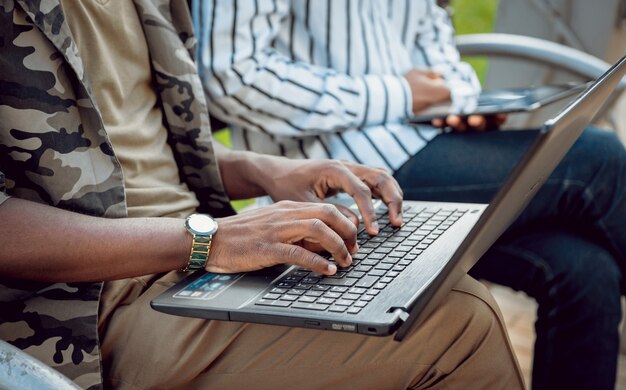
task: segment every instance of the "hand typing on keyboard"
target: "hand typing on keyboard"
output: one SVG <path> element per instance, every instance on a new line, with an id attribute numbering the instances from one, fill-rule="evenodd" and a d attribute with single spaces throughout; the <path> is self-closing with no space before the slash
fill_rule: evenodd
<path id="1" fill-rule="evenodd" d="M 389 216 L 384 208 L 379 208 L 377 212 L 380 232 L 377 236 L 371 236 L 362 228 L 357 235 L 357 240 L 360 250 L 352 255 L 353 262 L 347 266 L 343 266 L 338 262 L 338 271 L 333 275 L 326 275 L 299 268 L 295 268 L 280 278 L 255 304 L 262 306 L 283 307 L 351 314 L 358 314 L 382 291 L 389 285 L 412 263 L 420 260 L 420 255 L 466 213 L 466 209 L 415 208 L 406 207 L 404 211 L 405 221 L 400 229 L 391 225 Z"/>
<path id="2" fill-rule="evenodd" d="M 349 267 L 352 263 L 351 254 L 358 252 L 357 235 L 359 224 L 355 214 L 346 207 L 338 207 L 329 203 L 323 203 L 324 199 L 339 192 L 344 192 L 352 196 L 359 209 L 367 234 L 377 235 L 380 229 L 372 201 L 373 196 L 381 199 L 388 209 L 388 223 L 394 226 L 402 225 L 402 193 L 397 183 L 389 173 L 381 169 L 368 167 L 353 163 L 327 160 L 292 160 L 269 156 L 254 155 L 256 163 L 244 171 L 255 193 L 241 192 L 237 186 L 228 191 L 242 197 L 258 196 L 264 193 L 269 194 L 277 202 L 270 206 L 253 209 L 234 216 L 218 219 L 219 229 L 213 236 L 209 258 L 206 267 L 207 272 L 232 273 L 257 270 L 279 264 L 293 264 L 321 275 L 335 275 L 338 267 Z M 329 253 L 335 261 L 327 259 L 321 253 Z"/>

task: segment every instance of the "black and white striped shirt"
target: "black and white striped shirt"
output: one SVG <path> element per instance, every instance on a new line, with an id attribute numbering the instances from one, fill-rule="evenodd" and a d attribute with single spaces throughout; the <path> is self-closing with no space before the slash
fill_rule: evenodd
<path id="1" fill-rule="evenodd" d="M 430 127 L 416 129 L 401 122 L 412 111 L 412 100 L 408 84 L 402 76 L 413 68 L 429 68 L 441 73 L 452 92 L 453 105 L 462 106 L 474 100 L 481 88 L 470 65 L 461 62 L 453 40 L 453 30 L 446 12 L 435 4 L 434 0 L 193 0 L 194 20 L 198 37 L 198 63 L 212 115 L 231 125 L 233 144 L 236 148 L 297 158 L 327 158 L 346 159 L 395 171 L 438 133 Z"/>

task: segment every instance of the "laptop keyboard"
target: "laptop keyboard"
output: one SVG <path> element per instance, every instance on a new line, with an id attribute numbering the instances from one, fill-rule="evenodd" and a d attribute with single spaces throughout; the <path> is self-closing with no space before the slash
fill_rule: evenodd
<path id="1" fill-rule="evenodd" d="M 255 305 L 353 314 L 357 314 L 395 279 L 408 265 L 420 258 L 420 254 L 466 213 L 468 209 L 414 208 L 407 206 L 403 212 L 403 224 L 401 228 L 394 227 L 390 224 L 386 208 L 377 211 L 379 234 L 371 237 L 361 225 L 357 238 L 360 250 L 352 256 L 353 262 L 349 267 L 338 267 L 336 275 L 328 276 L 299 267 L 295 267 L 275 282 L 269 292 L 255 302 Z"/>

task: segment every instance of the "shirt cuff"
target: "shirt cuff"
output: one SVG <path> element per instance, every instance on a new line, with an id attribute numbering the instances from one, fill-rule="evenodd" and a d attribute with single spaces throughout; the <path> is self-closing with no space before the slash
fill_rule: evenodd
<path id="1" fill-rule="evenodd" d="M 396 123 L 409 115 L 412 111 L 412 96 L 408 83 L 402 76 L 386 75 L 365 75 L 359 84 L 359 94 L 361 101 L 360 120 L 361 126 L 368 126 L 379 125 L 389 123 Z"/>
<path id="2" fill-rule="evenodd" d="M 447 83 L 451 96 L 451 103 L 452 111 L 459 114 L 470 114 L 475 111 L 478 103 L 478 97 L 480 92 L 470 86 L 464 82 L 453 82 L 455 81 Z"/>

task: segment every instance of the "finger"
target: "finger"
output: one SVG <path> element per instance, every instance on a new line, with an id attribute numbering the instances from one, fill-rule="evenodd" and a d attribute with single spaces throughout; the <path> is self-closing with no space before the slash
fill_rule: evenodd
<path id="1" fill-rule="evenodd" d="M 347 207 L 340 205 L 332 204 L 338 211 L 353 223 L 357 232 L 358 232 L 359 222 L 358 216 L 351 210 Z M 351 254 L 358 252 L 359 248 L 355 238 L 354 244 L 350 244 L 346 241 L 346 246 L 347 246 Z"/>
<path id="2" fill-rule="evenodd" d="M 461 117 L 457 115 L 448 115 L 446 118 L 446 122 L 448 126 L 455 127 L 460 125 L 462 121 L 461 122 Z"/>
<path id="3" fill-rule="evenodd" d="M 303 247 L 305 249 L 318 254 L 325 252 L 325 250 L 321 245 L 317 243 L 313 243 L 305 240 L 297 244 Z"/>
<path id="4" fill-rule="evenodd" d="M 368 233 L 372 235 L 377 235 L 379 229 L 374 208 L 372 204 L 372 194 L 370 188 L 345 165 L 341 163 L 332 167 L 332 171 L 328 173 L 329 184 L 331 187 L 341 189 L 352 197 L 357 205 L 363 222 Z"/>
<path id="5" fill-rule="evenodd" d="M 467 118 L 467 122 L 470 127 L 477 131 L 484 131 L 487 123 L 487 121 L 485 117 L 481 115 L 471 115 Z"/>
<path id="6" fill-rule="evenodd" d="M 277 264 L 293 264 L 322 274 L 329 275 L 335 274 L 337 270 L 337 266 L 323 257 L 317 254 L 296 245 L 284 244 L 279 244 L 274 252 L 275 254 L 275 260 Z"/>
<path id="7" fill-rule="evenodd" d="M 425 73 L 427 77 L 431 79 L 439 79 L 443 78 L 443 77 L 442 73 L 429 69 Z"/>
<path id="8" fill-rule="evenodd" d="M 454 130 L 458 132 L 463 132 L 465 131 L 467 127 L 462 117 L 461 117 L 457 115 L 449 115 L 446 119 L 447 124 Z"/>
<path id="9" fill-rule="evenodd" d="M 504 113 L 500 113 L 502 114 L 497 114 L 493 116 L 492 120 L 493 122 L 493 126 L 496 130 L 500 128 L 506 121 L 508 116 Z"/>
<path id="10" fill-rule="evenodd" d="M 342 266 L 348 266 L 352 263 L 352 259 L 343 239 L 332 229 L 320 219 L 308 219 L 285 223 L 283 228 L 279 234 L 283 243 L 292 244 L 302 241 L 306 241 L 320 245 L 325 250 L 330 253 L 337 263 Z"/>
<path id="11" fill-rule="evenodd" d="M 389 211 L 390 222 L 395 226 L 401 226 L 402 222 L 402 205 L 403 193 L 399 186 L 393 177 L 386 172 L 376 170 L 375 172 L 371 172 L 367 175 L 362 176 L 362 180 L 370 187 L 372 193 L 377 197 L 383 200 Z"/>
<path id="12" fill-rule="evenodd" d="M 357 227 L 351 218 L 343 214 L 335 205 L 328 203 L 323 203 L 318 200 L 314 202 L 304 202 L 282 201 L 275 204 L 276 206 L 275 215 L 281 215 L 281 220 L 290 221 L 312 219 L 320 219 L 343 239 L 347 247 L 354 251 L 357 246 L 356 241 Z"/>
<path id="13" fill-rule="evenodd" d="M 337 208 L 340 213 L 342 214 L 352 222 L 358 228 L 359 224 L 359 220 L 357 215 L 349 208 L 342 205 L 334 204 L 332 205 Z"/>
<path id="14" fill-rule="evenodd" d="M 431 124 L 435 127 L 441 128 L 445 126 L 445 123 L 443 119 L 439 118 L 436 118 L 432 120 Z"/>
<path id="15" fill-rule="evenodd" d="M 455 131 L 460 132 L 462 133 L 467 131 L 468 129 L 468 127 L 466 121 L 463 119 L 461 119 L 461 122 L 454 129 Z"/>

